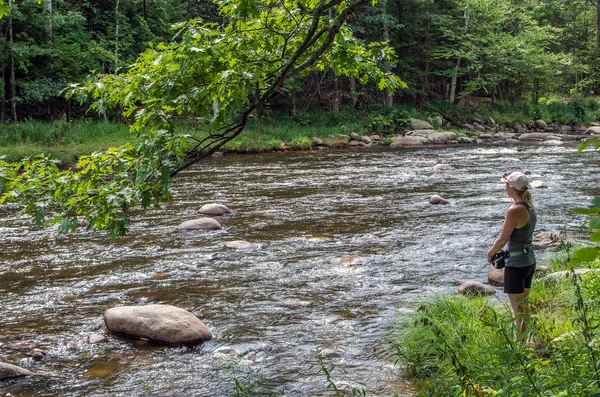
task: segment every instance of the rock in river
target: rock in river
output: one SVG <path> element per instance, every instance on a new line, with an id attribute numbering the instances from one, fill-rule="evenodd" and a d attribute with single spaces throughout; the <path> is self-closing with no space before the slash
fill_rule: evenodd
<path id="1" fill-rule="evenodd" d="M 215 230 L 222 229 L 222 225 L 214 219 L 210 218 L 200 218 L 198 219 L 190 220 L 183 222 L 177 226 L 177 231 L 186 231 L 207 230 Z"/>
<path id="2" fill-rule="evenodd" d="M 11 364 L 0 362 L 0 380 L 11 378 L 19 377 L 28 376 L 34 375 L 34 373 L 26 369 Z"/>
<path id="3" fill-rule="evenodd" d="M 449 204 L 449 201 L 442 197 L 438 195 L 432 195 L 429 199 L 429 203 L 432 204 Z"/>
<path id="4" fill-rule="evenodd" d="M 213 203 L 211 204 L 206 204 L 201 207 L 197 212 L 203 214 L 208 215 L 220 215 L 227 214 L 232 212 L 229 208 L 224 205 Z"/>
<path id="5" fill-rule="evenodd" d="M 212 334 L 203 322 L 194 315 L 186 310 L 169 305 L 149 305 L 145 306 L 130 306 L 118 307 L 107 310 L 104 314 L 105 326 L 112 331 L 119 333 L 173 345 L 196 345 L 212 339 Z"/>
<path id="6" fill-rule="evenodd" d="M 458 292 L 464 295 L 491 295 L 497 293 L 494 287 L 475 281 L 466 281 L 458 287 Z"/>

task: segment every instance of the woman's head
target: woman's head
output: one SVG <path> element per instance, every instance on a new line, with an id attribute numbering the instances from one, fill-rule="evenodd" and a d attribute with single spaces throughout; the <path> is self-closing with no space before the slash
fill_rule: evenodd
<path id="1" fill-rule="evenodd" d="M 511 172 L 513 173 L 503 174 L 502 181 L 506 183 L 507 189 L 511 189 L 516 192 L 520 196 L 522 196 L 524 202 L 533 207 L 532 197 L 530 192 L 531 186 L 529 178 L 527 175 L 520 172 Z"/>

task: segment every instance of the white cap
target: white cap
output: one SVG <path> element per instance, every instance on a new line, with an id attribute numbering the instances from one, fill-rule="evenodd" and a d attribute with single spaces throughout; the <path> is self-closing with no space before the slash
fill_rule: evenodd
<path id="1" fill-rule="evenodd" d="M 522 191 L 526 190 L 531 188 L 530 181 L 527 175 L 520 172 L 513 172 L 508 174 L 504 174 L 501 181 L 507 183 L 517 190 Z"/>

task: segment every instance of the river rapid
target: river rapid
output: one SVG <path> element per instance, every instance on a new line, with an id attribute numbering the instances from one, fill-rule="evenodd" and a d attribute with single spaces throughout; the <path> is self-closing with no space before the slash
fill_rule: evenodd
<path id="1" fill-rule="evenodd" d="M 409 149 L 332 150 L 232 156 L 211 159 L 176 177 L 173 202 L 156 209 L 134 213 L 130 235 L 113 241 L 100 232 L 79 231 L 70 235 L 58 235 L 56 229 L 37 229 L 10 210 L 0 213 L 0 359 L 45 375 L 0 382 L 0 396 L 234 396 L 235 382 L 280 396 L 328 396 L 324 364 L 340 389 L 365 388 L 380 396 L 412 395 L 385 340 L 395 320 L 407 313 L 418 299 L 433 293 L 454 293 L 463 280 L 487 281 L 485 254 L 499 233 L 506 208 L 511 204 L 500 178 L 504 172 L 529 170 L 549 186 L 532 190 L 539 218 L 537 230 L 560 230 L 575 238 L 586 238 L 585 218 L 570 209 L 589 204 L 593 195 L 600 195 L 599 155 L 592 151 L 578 153 L 575 146 L 452 146 Z M 87 344 L 89 334 L 105 332 L 101 313 L 114 306 L 167 303 L 192 311 L 212 330 L 215 339 L 195 348 L 168 347 L 109 334 L 107 343 Z M 202 217 L 195 212 L 205 203 L 227 204 L 235 213 L 217 219 L 226 227 L 222 232 L 180 233 L 174 229 L 182 221 Z M 225 242 L 244 239 L 260 247 L 250 252 L 223 249 Z M 39 345 L 47 354 L 40 360 L 33 360 L 19 345 Z M 428 196 L 437 193 L 451 201 L 449 205 L 429 205 Z M 266 216 L 261 210 L 284 209 L 290 214 Z M 449 171 L 433 170 L 440 162 L 453 166 Z M 548 253 L 538 253 L 539 262 L 543 264 Z M 505 301 L 507 297 L 499 291 L 496 298 Z"/>

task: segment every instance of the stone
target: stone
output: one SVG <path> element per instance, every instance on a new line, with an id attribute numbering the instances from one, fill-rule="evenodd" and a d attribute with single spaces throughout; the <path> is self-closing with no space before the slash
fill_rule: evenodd
<path id="1" fill-rule="evenodd" d="M 536 273 L 539 274 L 543 274 L 547 273 L 549 269 L 548 268 L 547 266 L 539 265 L 537 265 L 536 268 Z"/>
<path id="2" fill-rule="evenodd" d="M 315 145 L 320 146 L 324 145 L 324 141 L 321 139 L 317 137 L 313 137 L 312 140 Z"/>
<path id="3" fill-rule="evenodd" d="M 501 133 L 496 133 L 495 136 L 496 138 L 507 139 L 516 139 L 518 134 L 506 132 L 499 132 Z"/>
<path id="4" fill-rule="evenodd" d="M 257 247 L 257 245 L 249 242 L 247 241 L 239 240 L 235 240 L 237 241 L 232 241 L 224 243 L 224 247 L 228 249 L 241 250 L 255 250 Z"/>
<path id="5" fill-rule="evenodd" d="M 504 268 L 500 269 L 498 269 L 491 265 L 489 265 L 488 272 L 488 282 L 490 285 L 499 286 L 503 286 L 504 284 Z"/>
<path id="6" fill-rule="evenodd" d="M 378 142 L 376 141 L 381 141 L 381 139 L 380 135 L 374 134 L 375 135 L 371 135 L 370 138 L 373 141 Z"/>
<path id="7" fill-rule="evenodd" d="M 540 232 L 534 235 L 533 240 L 533 245 L 540 249 L 546 249 L 555 248 L 560 246 L 564 244 L 572 244 L 573 240 L 569 238 L 564 234 L 558 231 L 546 231 L 544 232 Z"/>
<path id="8" fill-rule="evenodd" d="M 548 187 L 546 183 L 544 181 L 538 180 L 534 180 L 530 182 L 530 185 L 535 188 L 546 188 Z"/>
<path id="9" fill-rule="evenodd" d="M 461 136 L 457 138 L 457 142 L 460 143 L 467 144 L 471 144 L 473 143 L 473 139 L 468 137 L 462 136 Z"/>
<path id="10" fill-rule="evenodd" d="M 169 305 L 156 305 L 142 306 L 125 306 L 108 309 L 104 314 L 105 327 L 114 332 L 147 339 L 172 345 L 196 345 L 212 339 L 212 334 L 203 322 L 191 313 L 183 309 Z"/>
<path id="11" fill-rule="evenodd" d="M 89 335 L 87 340 L 89 344 L 95 344 L 105 342 L 109 341 L 108 340 L 106 337 L 106 336 L 99 334 L 92 334 L 90 335 Z"/>
<path id="12" fill-rule="evenodd" d="M 458 292 L 464 295 L 491 295 L 496 293 L 496 289 L 492 286 L 486 285 L 480 282 L 470 280 L 465 282 L 458 287 Z"/>
<path id="13" fill-rule="evenodd" d="M 207 204 L 202 206 L 197 212 L 201 214 L 210 215 L 220 215 L 227 214 L 232 212 L 229 208 L 224 205 L 213 203 L 211 204 Z"/>
<path id="14" fill-rule="evenodd" d="M 410 128 L 414 130 L 420 130 L 418 129 L 425 130 L 433 130 L 433 126 L 428 122 L 427 121 L 414 118 L 410 118 Z"/>
<path id="15" fill-rule="evenodd" d="M 432 195 L 429 199 L 429 203 L 432 204 L 436 205 L 439 204 L 449 204 L 449 201 L 438 195 Z"/>
<path id="16" fill-rule="evenodd" d="M 473 124 L 473 128 L 476 130 L 483 132 L 485 131 L 485 127 L 480 124 L 476 122 Z"/>
<path id="17" fill-rule="evenodd" d="M 434 166 L 434 170 L 439 171 L 446 171 L 452 169 L 452 166 L 448 164 L 437 164 Z"/>
<path id="18" fill-rule="evenodd" d="M 562 125 L 558 128 L 558 132 L 562 133 L 563 134 L 568 134 L 574 132 L 574 128 L 568 125 Z"/>
<path id="19" fill-rule="evenodd" d="M 363 136 L 361 139 L 361 141 L 367 144 L 371 144 L 372 142 L 371 138 L 367 136 Z"/>
<path id="20" fill-rule="evenodd" d="M 521 134 L 518 139 L 521 141 L 537 141 L 556 140 L 560 140 L 562 139 L 558 136 L 552 134 L 544 133 L 527 133 L 525 134 Z"/>
<path id="21" fill-rule="evenodd" d="M 35 375 L 34 373 L 24 368 L 14 365 L 6 363 L 0 362 L 0 380 L 12 378 L 28 376 Z"/>
<path id="22" fill-rule="evenodd" d="M 427 121 L 429 123 L 433 126 L 442 126 L 444 122 L 444 120 L 442 116 L 441 115 L 437 115 L 428 118 Z"/>
<path id="23" fill-rule="evenodd" d="M 587 128 L 585 132 L 586 135 L 596 135 L 600 134 L 600 126 L 593 126 L 588 128 Z"/>
<path id="24" fill-rule="evenodd" d="M 355 132 L 352 132 L 350 135 L 350 139 L 354 140 L 358 140 L 359 138 L 359 134 Z"/>
<path id="25" fill-rule="evenodd" d="M 483 133 L 479 135 L 479 139 L 486 140 L 494 139 L 495 135 L 490 133 Z"/>
<path id="26" fill-rule="evenodd" d="M 432 143 L 447 143 L 450 141 L 456 140 L 457 136 L 454 132 L 448 132 L 440 131 L 442 132 L 435 131 L 431 133 L 430 133 L 427 138 Z"/>
<path id="27" fill-rule="evenodd" d="M 348 144 L 348 146 L 355 147 L 359 146 L 360 145 L 359 141 L 353 140 L 351 140 Z"/>
<path id="28" fill-rule="evenodd" d="M 329 262 L 330 264 L 339 265 L 354 265 L 363 264 L 365 263 L 365 259 L 364 257 L 356 256 L 351 256 L 347 257 L 343 257 L 330 259 Z"/>
<path id="29" fill-rule="evenodd" d="M 543 130 L 544 130 L 548 127 L 547 123 L 543 120 L 539 119 L 534 122 L 536 128 Z"/>
<path id="30" fill-rule="evenodd" d="M 190 220 L 183 222 L 177 226 L 177 231 L 188 231 L 209 230 L 215 230 L 222 229 L 222 225 L 219 222 L 212 218 L 200 218 L 198 219 Z"/>
<path id="31" fill-rule="evenodd" d="M 553 278 L 566 278 L 570 276 L 571 274 L 571 270 L 564 270 L 562 271 L 555 272 L 547 275 L 544 277 Z M 600 271 L 600 269 L 580 268 L 578 269 L 574 269 L 574 273 L 577 275 L 581 275 L 585 274 L 589 272 L 596 272 Z"/>
<path id="32" fill-rule="evenodd" d="M 526 131 L 528 131 L 526 127 L 519 123 L 517 123 L 513 128 L 514 132 L 518 134 L 523 134 L 528 132 Z"/>
<path id="33" fill-rule="evenodd" d="M 47 353 L 47 352 L 38 348 L 34 348 L 25 354 L 31 357 L 35 360 L 37 361 L 42 360 Z"/>
<path id="34" fill-rule="evenodd" d="M 541 142 L 541 145 L 548 146 L 559 146 L 563 144 L 564 143 L 560 140 L 554 140 L 550 139 L 552 140 L 548 140 Z"/>
<path id="35" fill-rule="evenodd" d="M 213 153 L 212 152 L 211 157 L 218 158 L 223 157 L 225 153 L 218 151 Z"/>
<path id="36" fill-rule="evenodd" d="M 395 136 L 390 146 L 392 148 L 396 148 L 408 146 L 418 146 L 423 145 L 429 142 L 427 138 L 416 136 Z"/>

